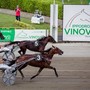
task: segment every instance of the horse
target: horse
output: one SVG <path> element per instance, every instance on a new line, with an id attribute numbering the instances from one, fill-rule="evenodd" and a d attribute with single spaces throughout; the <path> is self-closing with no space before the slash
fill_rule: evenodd
<path id="1" fill-rule="evenodd" d="M 4 40 L 5 38 L 1 32 L 0 31 L 0 36 L 1 40 Z"/>
<path id="2" fill-rule="evenodd" d="M 41 55 L 35 54 L 26 54 L 18 57 L 15 64 L 16 64 L 16 67 L 14 71 L 13 71 L 14 73 L 17 69 L 19 71 L 22 77 L 23 80 L 24 76 L 24 75 L 21 70 L 23 69 L 28 65 L 35 67 L 39 67 L 39 70 L 36 75 L 32 76 L 31 79 L 32 79 L 39 75 L 40 73 L 44 68 L 53 69 L 55 73 L 56 77 L 58 77 L 58 74 L 55 67 L 51 66 L 50 66 L 52 58 L 53 58 L 54 54 L 57 54 L 62 55 L 63 53 L 64 52 L 57 47 L 53 46 L 51 46 L 53 47 L 47 50 L 47 51 L 40 54 Z"/>
<path id="3" fill-rule="evenodd" d="M 11 42 L 7 45 L 15 44 L 19 44 L 18 45 L 20 49 L 18 52 L 20 55 L 24 55 L 25 54 L 27 49 L 33 51 L 39 52 L 43 52 L 45 48 L 45 46 L 46 46 L 48 42 L 56 43 L 56 42 L 52 36 L 48 35 L 49 36 L 45 36 L 34 41 L 27 40 L 23 41 L 17 41 Z"/>

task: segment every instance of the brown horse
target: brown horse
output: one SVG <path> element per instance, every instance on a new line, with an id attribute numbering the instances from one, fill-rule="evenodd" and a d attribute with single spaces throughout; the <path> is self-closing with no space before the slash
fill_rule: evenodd
<path id="1" fill-rule="evenodd" d="M 17 43 L 20 49 L 19 51 L 18 51 L 20 55 L 24 55 L 25 54 L 27 49 L 33 51 L 40 52 L 44 51 L 45 47 L 46 46 L 48 42 L 56 43 L 56 42 L 53 38 L 52 36 L 48 35 L 47 37 L 43 37 L 34 41 L 18 41 L 12 42 L 9 44 L 7 45 L 16 44 Z"/>
<path id="2" fill-rule="evenodd" d="M 58 77 L 58 75 L 55 67 L 50 66 L 52 58 L 53 58 L 54 54 L 57 54 L 62 55 L 63 53 L 63 51 L 58 48 L 54 46 L 51 47 L 53 48 L 48 49 L 47 52 L 43 52 L 43 55 L 42 52 L 39 56 L 40 56 L 39 58 L 38 55 L 36 54 L 30 54 L 26 55 L 28 54 L 20 56 L 19 56 L 16 61 L 16 66 L 17 66 L 15 71 L 18 70 L 21 74 L 23 80 L 24 76 L 21 70 L 27 66 L 28 65 L 36 67 L 39 67 L 40 68 L 36 75 L 35 75 L 32 77 L 30 78 L 32 79 L 39 75 L 41 71 L 45 68 L 52 69 L 54 70 L 56 76 Z"/>

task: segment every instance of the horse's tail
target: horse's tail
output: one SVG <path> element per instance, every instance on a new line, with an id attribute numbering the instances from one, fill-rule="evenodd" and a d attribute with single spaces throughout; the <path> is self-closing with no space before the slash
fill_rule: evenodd
<path id="1" fill-rule="evenodd" d="M 22 41 L 15 41 L 13 42 L 9 42 L 11 43 L 4 45 L 6 46 L 14 44 L 18 44 Z"/>

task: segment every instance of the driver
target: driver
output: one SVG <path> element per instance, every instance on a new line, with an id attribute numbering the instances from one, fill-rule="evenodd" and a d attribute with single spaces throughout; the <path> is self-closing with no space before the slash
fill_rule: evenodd
<path id="1" fill-rule="evenodd" d="M 13 52 L 14 46 L 15 45 L 8 45 L 10 46 L 6 45 L 0 45 L 0 52 L 4 52 L 4 54 L 2 58 L 4 62 L 5 65 L 6 63 L 9 67 L 12 63 L 13 62 L 14 64 L 15 60 L 15 56 Z"/>
<path id="2" fill-rule="evenodd" d="M 4 45 L 0 45 L 0 52 L 10 51 L 8 50 L 10 49 L 4 46 Z"/>

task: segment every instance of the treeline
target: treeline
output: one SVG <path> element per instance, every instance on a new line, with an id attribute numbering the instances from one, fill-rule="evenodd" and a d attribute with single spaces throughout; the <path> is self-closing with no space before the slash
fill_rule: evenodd
<path id="1" fill-rule="evenodd" d="M 15 9 L 17 5 L 19 5 L 22 11 L 31 13 L 35 13 L 33 12 L 38 9 L 38 10 L 43 12 L 41 13 L 46 16 L 50 16 L 50 4 L 54 4 L 53 3 L 54 0 L 0 0 L 0 8 L 10 9 L 14 10 Z M 57 1 L 55 2 L 59 4 L 59 11 L 58 9 L 59 14 L 59 18 L 62 19 L 62 5 L 60 1 L 59 0 L 55 0 Z"/>

